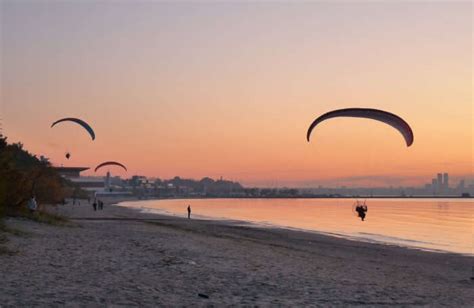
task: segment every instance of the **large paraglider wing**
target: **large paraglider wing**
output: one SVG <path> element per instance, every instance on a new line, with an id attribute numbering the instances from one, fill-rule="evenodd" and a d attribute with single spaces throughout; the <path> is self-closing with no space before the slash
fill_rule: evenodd
<path id="1" fill-rule="evenodd" d="M 310 137 L 313 130 L 318 124 L 328 119 L 339 117 L 349 117 L 364 118 L 376 120 L 382 122 L 391 126 L 396 129 L 401 133 L 405 140 L 407 146 L 411 146 L 413 142 L 414 138 L 412 130 L 408 123 L 400 117 L 396 115 L 382 110 L 366 108 L 349 108 L 345 109 L 342 109 L 331 111 L 322 115 L 312 122 L 307 132 L 307 139 L 309 143 Z"/>
<path id="2" fill-rule="evenodd" d="M 126 171 L 127 171 L 127 168 L 122 164 L 118 162 L 112 161 L 106 161 L 108 162 L 104 162 L 100 164 L 95 168 L 95 172 L 97 172 L 97 170 L 105 166 L 112 165 L 113 165 L 121 167 Z"/>
<path id="3" fill-rule="evenodd" d="M 76 123 L 80 125 L 85 129 L 87 130 L 87 131 L 90 135 L 93 141 L 94 139 L 95 141 L 95 134 L 91 126 L 84 121 L 80 119 L 76 118 L 64 118 L 56 121 L 50 126 L 53 127 L 57 124 L 68 121 Z"/>

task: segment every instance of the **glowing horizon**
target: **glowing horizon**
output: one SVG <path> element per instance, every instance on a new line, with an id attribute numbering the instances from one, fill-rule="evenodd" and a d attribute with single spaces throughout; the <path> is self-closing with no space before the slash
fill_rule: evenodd
<path id="1" fill-rule="evenodd" d="M 242 4 L 128 3 L 49 3 L 1 1 L 1 109 L 4 134 L 13 142 L 21 141 L 32 153 L 48 156 L 55 165 L 93 167 L 104 160 L 117 160 L 127 165 L 129 173 L 110 168 L 114 174 L 130 177 L 135 174 L 165 178 L 176 176 L 195 178 L 223 176 L 250 185 L 305 183 L 328 183 L 345 179 L 360 184 L 364 177 L 374 185 L 392 183 L 423 184 L 438 172 L 449 172 L 452 178 L 473 176 L 472 49 L 472 3 L 352 3 Z M 407 148 L 398 132 L 383 124 L 363 119 L 332 119 L 314 131 L 311 143 L 305 141 L 306 129 L 316 117 L 330 110 L 346 107 L 367 107 L 383 109 L 400 115 L 412 126 L 415 136 L 414 146 Z M 98 137 L 93 143 L 86 133 L 72 123 L 50 129 L 51 122 L 61 117 L 79 117 L 91 123 Z M 73 155 L 69 161 L 63 157 L 67 150 Z"/>

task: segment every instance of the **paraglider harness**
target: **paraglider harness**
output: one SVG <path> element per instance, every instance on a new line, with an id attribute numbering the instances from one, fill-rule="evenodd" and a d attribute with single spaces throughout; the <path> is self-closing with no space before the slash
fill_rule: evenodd
<path id="1" fill-rule="evenodd" d="M 363 222 L 366 216 L 366 213 L 368 210 L 366 203 L 362 203 L 358 201 L 356 201 L 355 206 L 355 213 L 356 211 L 359 217 L 360 217 Z"/>

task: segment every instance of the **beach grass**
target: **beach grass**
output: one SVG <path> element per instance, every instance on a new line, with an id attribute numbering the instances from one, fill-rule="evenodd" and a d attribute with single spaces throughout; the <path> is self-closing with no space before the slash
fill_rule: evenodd
<path id="1" fill-rule="evenodd" d="M 1 238 L 0 241 L 0 256 L 3 255 L 5 255 L 12 256 L 17 254 L 17 251 L 13 251 L 9 249 L 8 248 L 3 246 L 1 243 Z"/>
<path id="2" fill-rule="evenodd" d="M 9 254 L 9 250 L 6 248 L 2 246 L 1 245 L 0 243 L 0 255 L 5 255 Z M 1 242 L 1 238 L 0 240 Z"/>
<path id="3" fill-rule="evenodd" d="M 4 246 L 8 241 L 8 239 L 6 235 L 6 233 L 11 233 L 13 230 L 9 228 L 1 221 L 0 222 L 0 255 L 12 255 L 16 253 Z"/>
<path id="4" fill-rule="evenodd" d="M 43 211 L 39 212 L 33 213 L 27 213 L 26 217 L 36 222 L 48 224 L 56 226 L 65 226 L 69 221 L 66 217 L 56 214 Z"/>
<path id="5" fill-rule="evenodd" d="M 11 216 L 14 217 L 21 217 L 26 218 L 39 223 L 47 224 L 55 226 L 66 226 L 70 221 L 65 217 L 57 214 L 53 214 L 45 211 L 39 211 L 35 213 L 22 212 Z M 11 227 L 7 225 L 4 221 L 0 219 L 0 255 L 13 255 L 17 253 L 16 251 L 13 251 L 4 246 L 8 243 L 8 235 L 26 237 L 29 233 L 20 229 Z"/>
<path id="6" fill-rule="evenodd" d="M 56 226 L 64 226 L 69 223 L 69 219 L 64 216 L 54 213 L 49 212 L 51 211 L 43 211 L 45 210 L 37 211 L 32 213 L 25 210 L 22 210 L 8 213 L 7 217 L 17 218 L 15 217 L 21 218 L 25 218 L 35 222 L 53 225 Z M 23 235 L 14 233 L 22 233 L 22 230 L 13 230 L 0 222 L 0 231 L 7 232 L 16 235 Z"/>
<path id="7" fill-rule="evenodd" d="M 14 228 L 7 226 L 4 222 L 0 221 L 0 234 L 4 233 L 5 234 L 7 233 L 12 235 L 19 236 L 26 236 L 28 233 L 19 229 Z M 0 242 L 1 244 L 1 240 Z"/>

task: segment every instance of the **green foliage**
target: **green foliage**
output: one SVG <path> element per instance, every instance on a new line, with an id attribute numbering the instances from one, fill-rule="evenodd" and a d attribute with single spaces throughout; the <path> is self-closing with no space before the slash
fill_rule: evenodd
<path id="1" fill-rule="evenodd" d="M 6 233 L 17 236 L 26 236 L 27 234 L 27 232 L 15 228 L 11 228 L 1 221 L 0 222 L 0 237 Z M 6 238 L 5 239 L 6 241 Z"/>
<path id="2" fill-rule="evenodd" d="M 64 187 L 66 183 L 51 166 L 51 164 L 44 158 L 39 159 L 34 155 L 23 149 L 22 143 L 12 144 L 8 144 L 6 138 L 0 135 L 0 217 L 3 215 L 18 215 L 26 212 L 25 207 L 28 200 L 34 195 L 39 205 L 47 203 L 52 204 L 59 203 L 65 196 L 65 192 Z"/>
<path id="3" fill-rule="evenodd" d="M 5 235 L 1 233 L 1 230 L 0 233 L 0 255 L 4 255 L 9 253 L 9 250 L 3 246 L 7 241 L 7 239 Z"/>
<path id="4" fill-rule="evenodd" d="M 45 223 L 47 224 L 60 226 L 67 225 L 69 221 L 68 219 L 62 216 L 55 214 L 42 211 L 43 212 L 32 213 L 34 214 L 30 213 L 26 214 L 26 216 L 34 221 L 41 223 Z"/>
<path id="5" fill-rule="evenodd" d="M 16 230 L 9 228 L 1 221 L 0 222 L 0 256 L 3 255 L 12 255 L 16 253 L 5 247 L 5 245 L 8 241 L 6 234 L 6 233 L 15 234 L 16 236 Z"/>

